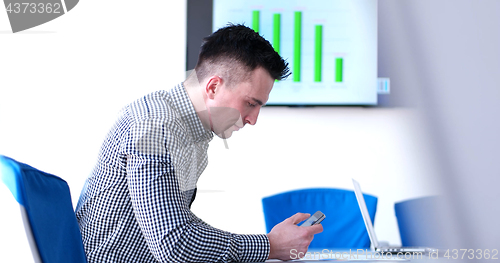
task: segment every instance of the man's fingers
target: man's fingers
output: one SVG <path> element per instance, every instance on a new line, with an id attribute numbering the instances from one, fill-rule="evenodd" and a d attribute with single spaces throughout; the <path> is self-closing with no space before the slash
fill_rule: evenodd
<path id="1" fill-rule="evenodd" d="M 323 226 L 321 224 L 317 224 L 317 225 L 310 226 L 310 231 L 311 229 L 312 233 L 317 234 L 323 232 Z"/>
<path id="2" fill-rule="evenodd" d="M 296 214 L 292 216 L 287 220 L 290 220 L 295 225 L 305 220 L 310 217 L 310 214 L 306 213 L 296 213 Z"/>

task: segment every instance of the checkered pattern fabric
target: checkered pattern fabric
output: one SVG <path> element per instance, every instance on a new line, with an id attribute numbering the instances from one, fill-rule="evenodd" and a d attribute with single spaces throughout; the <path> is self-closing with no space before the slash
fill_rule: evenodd
<path id="1" fill-rule="evenodd" d="M 269 253 L 269 241 L 266 235 L 239 235 L 213 228 L 194 215 L 190 210 L 190 206 L 196 192 L 196 183 L 200 175 L 207 165 L 207 155 L 208 143 L 213 137 L 212 132 L 205 130 L 183 86 L 179 84 L 170 90 L 152 93 L 130 104 L 123 109 L 104 141 L 95 167 L 85 183 L 76 210 L 76 214 L 82 234 L 84 246 L 89 262 L 184 262 L 252 262 L 265 261 Z"/>

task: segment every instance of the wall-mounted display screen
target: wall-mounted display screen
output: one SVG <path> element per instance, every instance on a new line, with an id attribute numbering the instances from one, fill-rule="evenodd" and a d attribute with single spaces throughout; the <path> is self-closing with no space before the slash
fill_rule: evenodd
<path id="1" fill-rule="evenodd" d="M 270 42 L 278 53 L 289 63 L 292 74 L 288 79 L 276 82 L 267 105 L 377 105 L 377 0 L 299 0 L 295 1 L 285 0 L 213 0 L 213 15 L 212 32 L 230 23 L 237 24 L 244 24 L 254 29 Z"/>

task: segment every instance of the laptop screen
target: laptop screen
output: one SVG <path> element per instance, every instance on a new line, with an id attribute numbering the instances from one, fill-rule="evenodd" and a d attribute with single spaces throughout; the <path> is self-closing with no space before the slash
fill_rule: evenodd
<path id="1" fill-rule="evenodd" d="M 356 180 L 352 179 L 354 186 L 355 193 L 358 204 L 362 214 L 363 219 L 369 235 L 370 240 L 375 248 L 379 247 L 378 239 L 377 239 L 373 226 L 372 222 L 370 218 L 366 204 L 359 184 Z"/>

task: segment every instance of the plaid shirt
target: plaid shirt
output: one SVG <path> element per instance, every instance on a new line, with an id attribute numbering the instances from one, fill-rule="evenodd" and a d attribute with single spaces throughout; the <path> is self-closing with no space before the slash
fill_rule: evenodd
<path id="1" fill-rule="evenodd" d="M 205 130 L 182 84 L 178 84 L 171 90 L 152 93 L 130 104 L 123 109 L 104 141 L 96 165 L 84 185 L 76 210 L 76 214 L 82 234 L 85 249 L 89 263 L 127 262 L 235 262 L 266 261 L 270 247 L 267 235 L 239 235 L 216 229 L 205 223 L 191 212 L 190 207 L 196 193 L 196 183 L 200 175 L 207 165 L 207 155 L 208 143 L 213 137 L 212 132 Z"/>

